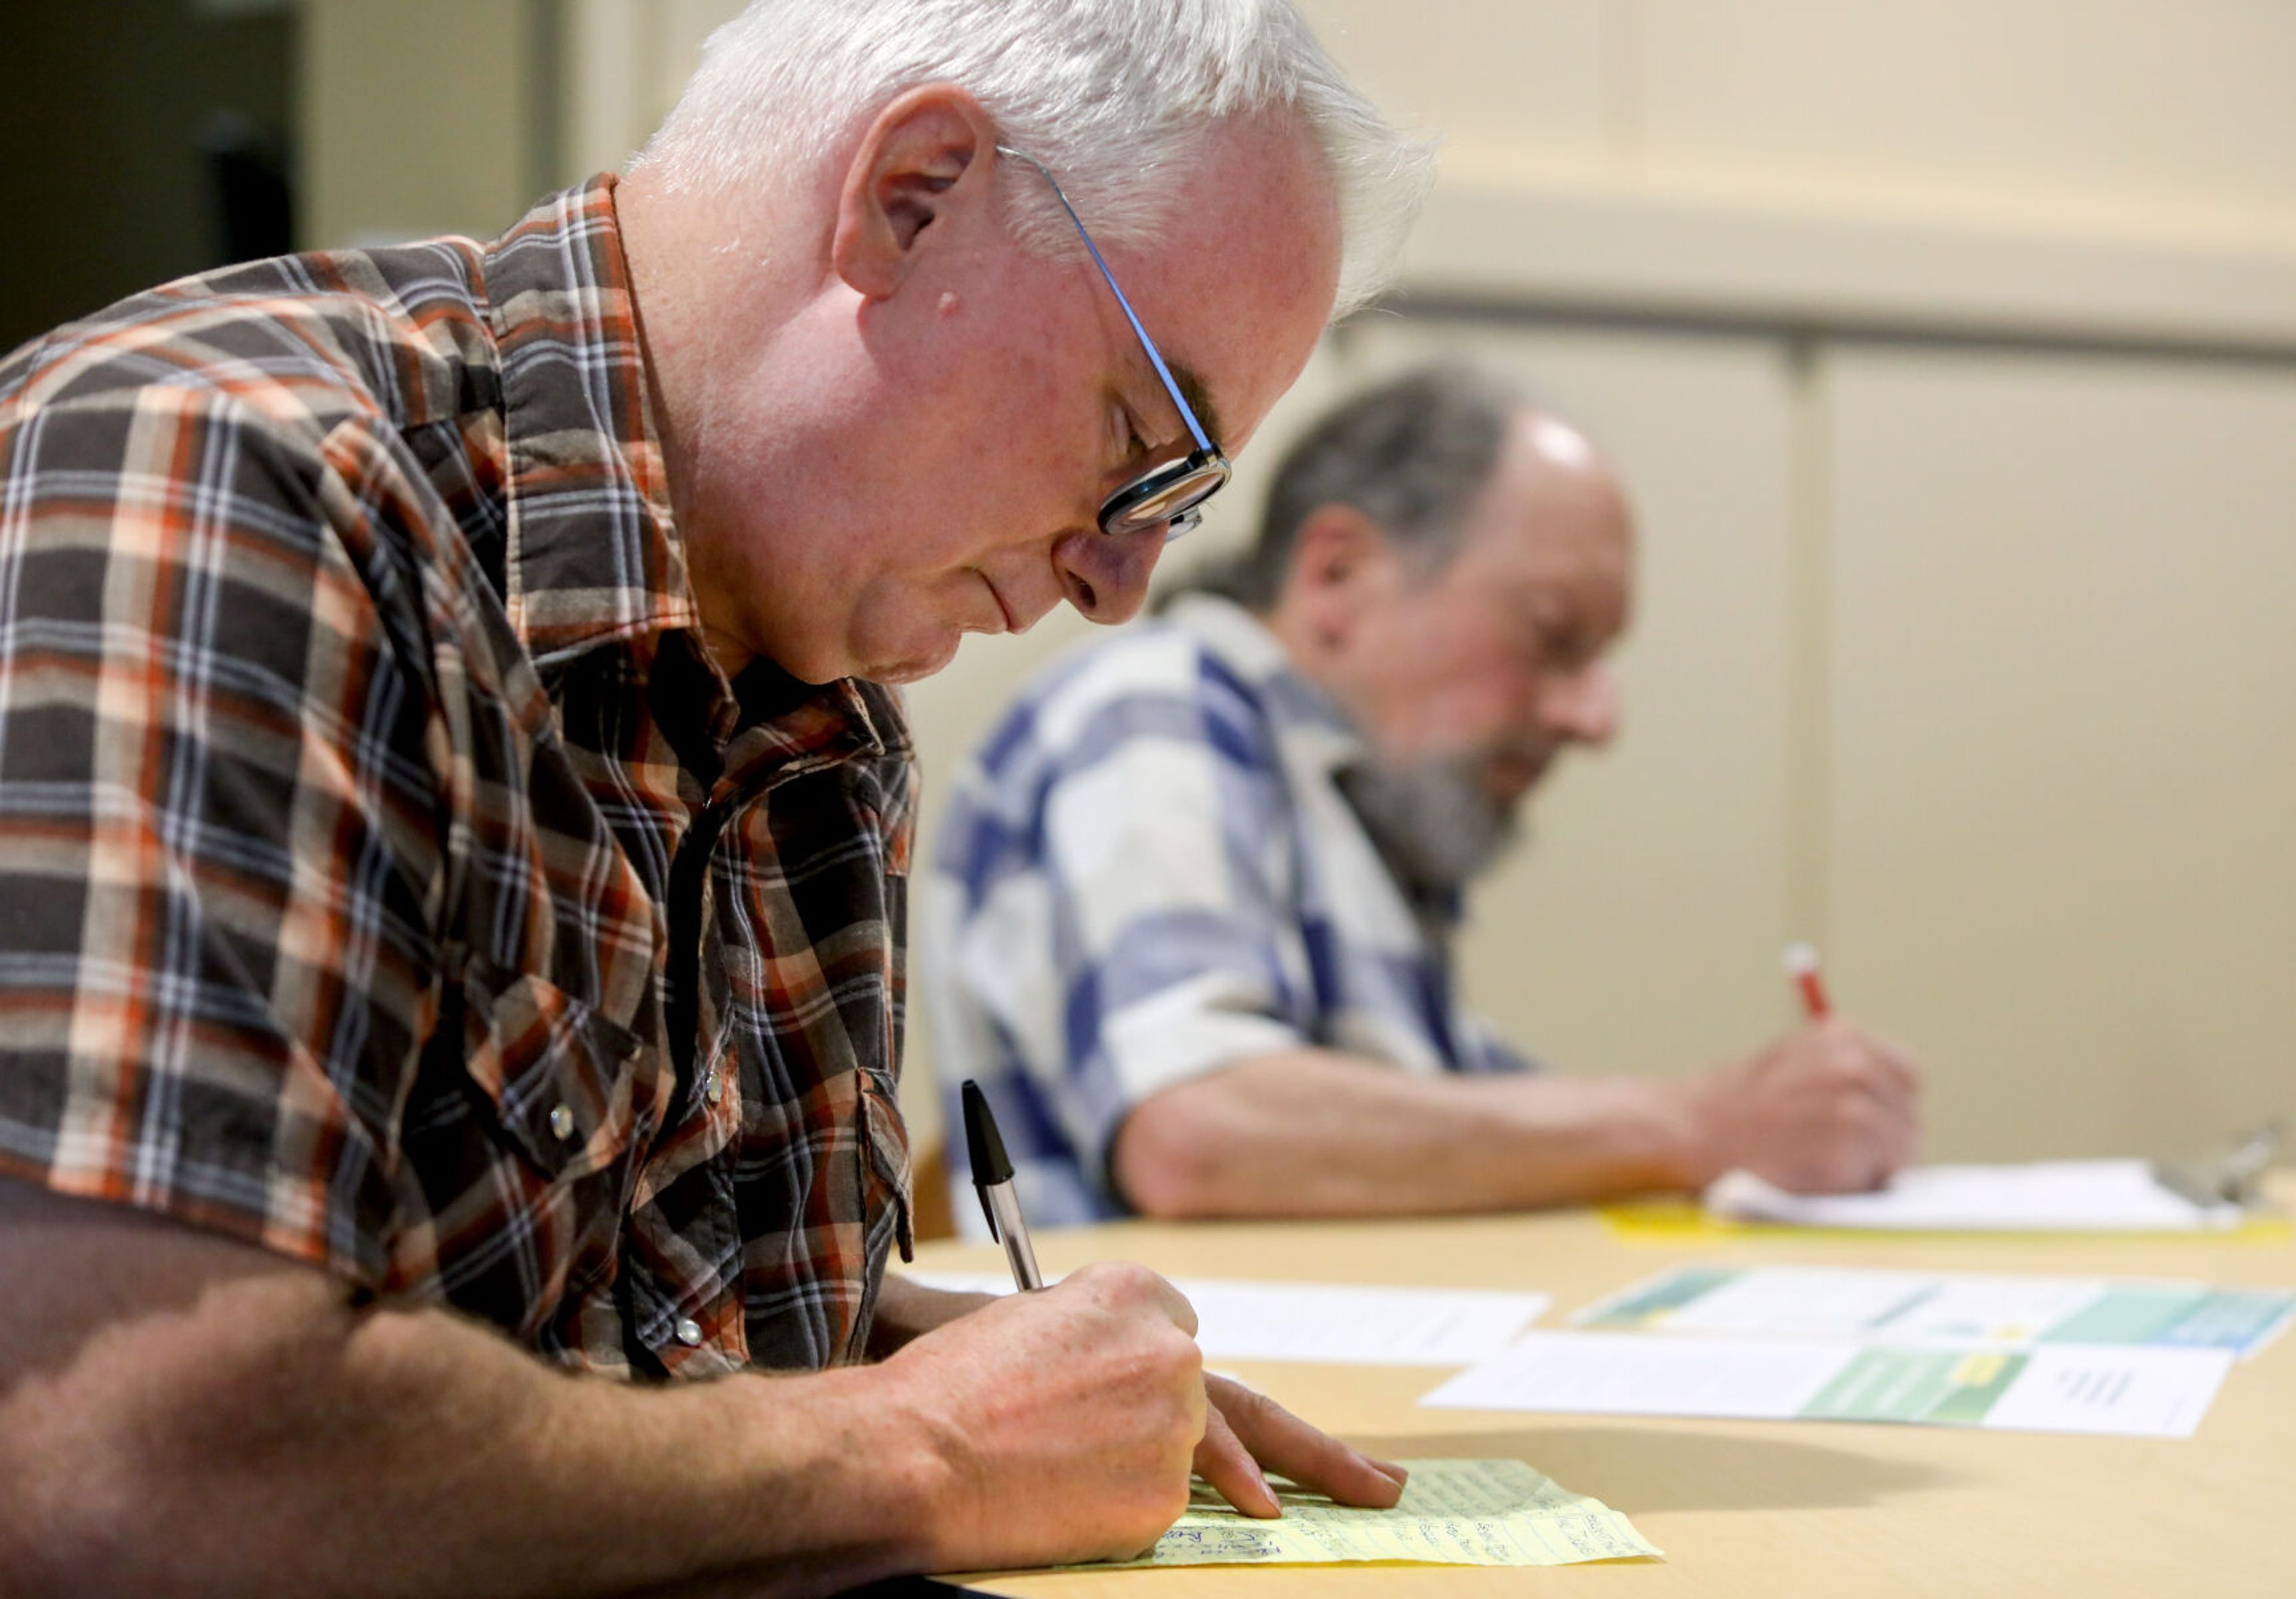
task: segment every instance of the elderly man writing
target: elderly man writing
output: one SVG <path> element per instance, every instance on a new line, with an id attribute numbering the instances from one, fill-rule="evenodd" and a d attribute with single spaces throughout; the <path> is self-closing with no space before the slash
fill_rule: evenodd
<path id="1" fill-rule="evenodd" d="M 1243 562 L 1130 636 L 1078 651 L 1029 688 L 961 780 L 928 902 L 926 973 L 944 1077 L 978 1076 L 999 1109 L 1031 1218 L 1074 1223 L 1136 1210 L 1164 1217 L 1409 1213 L 1541 1206 L 1642 1190 L 1695 1188 L 1736 1165 L 1804 1190 L 1874 1185 L 1908 1159 L 1915 1144 L 1915 1069 L 1900 1054 L 1841 1020 L 1813 1023 L 1742 1059 L 1679 1081 L 1595 1079 L 1537 1071 L 1454 1001 L 1446 949 L 1465 890 L 1506 848 L 1521 804 L 1562 751 L 1612 736 L 1620 705 L 1604 659 L 1629 612 L 1630 518 L 1619 483 L 1581 433 L 1482 375 L 1440 367 L 1377 387 L 1315 425 L 1279 466 L 1256 544 Z"/>
<path id="2" fill-rule="evenodd" d="M 1398 1476 L 1234 1387 L 1201 1377 L 1188 1306 L 1153 1275 L 1119 1267 L 983 1308 L 884 1274 L 908 1235 L 908 1151 L 895 1103 L 912 783 L 896 684 L 945 664 L 964 633 L 1024 628 L 1064 598 L 1097 621 L 1134 613 L 1162 542 L 1300 369 L 1334 306 L 1361 298 L 1417 196 L 1425 161 L 1340 79 L 1285 0 L 761 0 L 718 36 L 685 97 L 633 170 L 549 199 L 501 238 L 269 261 L 162 288 L 54 332 L 0 365 L 0 1590 L 45 1595 L 554 1595 L 823 1591 L 882 1573 L 1079 1559 L 1140 1548 L 1185 1503 L 1191 1462 L 1248 1512 L 1275 1513 L 1257 1459 L 1357 1503 L 1392 1503 Z"/>

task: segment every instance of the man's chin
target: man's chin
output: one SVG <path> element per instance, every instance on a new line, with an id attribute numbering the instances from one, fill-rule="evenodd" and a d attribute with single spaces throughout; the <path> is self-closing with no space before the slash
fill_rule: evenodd
<path id="1" fill-rule="evenodd" d="M 953 660 L 962 642 L 963 634 L 952 634 L 944 641 L 888 659 L 881 664 L 871 665 L 855 674 L 882 684 L 897 686 L 914 683 L 945 669 Z"/>
<path id="2" fill-rule="evenodd" d="M 1485 773 L 1484 791 L 1495 811 L 1510 821 L 1551 770 L 1554 758 L 1550 755 L 1532 760 L 1507 757 Z"/>

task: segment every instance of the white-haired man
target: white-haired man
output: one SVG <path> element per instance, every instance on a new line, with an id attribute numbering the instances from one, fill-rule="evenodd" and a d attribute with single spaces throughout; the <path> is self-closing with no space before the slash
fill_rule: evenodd
<path id="1" fill-rule="evenodd" d="M 1562 752 L 1609 741 L 1620 710 L 1606 659 L 1630 611 L 1632 522 L 1616 476 L 1582 433 L 1472 368 L 1432 367 L 1388 380 L 1326 414 L 1278 465 L 1255 545 L 1149 625 L 1077 650 L 1031 683 L 958 782 L 927 904 L 926 980 L 944 1072 L 980 1078 L 1003 1115 L 1024 1204 L 1041 1225 L 1110 1218 L 1422 1213 L 1578 1202 L 1639 1190 L 1698 1188 L 1734 1166 L 1801 1189 L 1867 1188 L 1889 1177 L 1914 1151 L 1917 1078 L 1911 1061 L 1840 1017 L 1808 1024 L 1726 1065 L 1673 1080 L 1565 1076 L 1530 1064 L 1456 1001 L 1448 951 L 1466 890 L 1512 841 L 1521 806 Z"/>
<path id="2" fill-rule="evenodd" d="M 1184 1504 L 1191 1462 L 1247 1512 L 1275 1513 L 1258 1460 L 1361 1503 L 1392 1503 L 1399 1477 L 1229 1384 L 1201 1377 L 1187 1305 L 1150 1274 L 1116 1267 L 983 1308 L 884 1275 L 907 1235 L 907 1151 L 894 1101 L 912 779 L 894 683 L 938 668 L 966 632 L 1023 629 L 1063 598 L 1103 622 L 1135 611 L 1162 541 L 1301 367 L 1333 307 L 1362 294 L 1422 182 L 1424 159 L 1341 82 L 1284 0 L 761 0 L 717 36 L 686 97 L 631 172 L 551 198 L 491 247 L 461 241 L 266 262 L 152 291 L 22 349 L 0 376 L 0 1590 L 52 1595 L 820 1592 L 888 1572 L 1077 1560 L 1141 1547 Z"/>

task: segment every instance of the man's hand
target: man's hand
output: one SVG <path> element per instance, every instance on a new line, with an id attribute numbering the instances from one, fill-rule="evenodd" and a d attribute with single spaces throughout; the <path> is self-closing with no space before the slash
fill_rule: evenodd
<path id="1" fill-rule="evenodd" d="M 1686 1086 L 1706 1158 L 1705 1181 L 1732 1168 L 1744 1168 L 1786 1189 L 1810 1193 L 1865 1191 L 1880 1185 L 1913 1158 L 1918 1144 L 1919 1070 L 1904 1054 L 1837 1017 L 1808 1024 L 1742 1062 L 1713 1071 Z"/>
<path id="2" fill-rule="evenodd" d="M 1204 1380 L 1210 1404 L 1204 1437 L 1195 1450 L 1193 1468 L 1236 1508 L 1252 1517 L 1273 1518 L 1282 1512 L 1265 1474 L 1271 1469 L 1302 1487 L 1324 1493 L 1341 1505 L 1384 1509 L 1397 1504 L 1407 1475 L 1404 1467 L 1369 1457 L 1294 1416 L 1273 1400 L 1230 1379 L 1208 1374 Z"/>
<path id="3" fill-rule="evenodd" d="M 951 1486 L 935 1538 L 939 1569 L 1129 1556 L 1148 1546 L 1185 1508 L 1192 1467 L 1245 1513 L 1268 1518 L 1281 1513 L 1264 1473 L 1269 1469 L 1346 1504 L 1386 1507 L 1399 1496 L 1403 1469 L 1372 1461 L 1231 1379 L 1202 1374 L 1193 1309 L 1168 1283 L 1137 1266 L 1105 1264 L 1084 1267 L 1043 1292 L 1004 1296 L 915 1338 L 883 1364 L 948 1454 Z"/>
<path id="4" fill-rule="evenodd" d="M 921 1420 L 946 1469 L 927 1535 L 939 1570 L 1067 1562 L 1136 1554 L 1153 1541 L 1185 1507 L 1190 1458 L 1205 1429 L 1206 1403 L 1193 1308 L 1166 1281 L 1140 1267 L 1112 1264 L 1086 1267 L 1042 1292 L 1008 1295 L 912 1341 L 877 1370 L 896 1383 L 894 1400 Z"/>

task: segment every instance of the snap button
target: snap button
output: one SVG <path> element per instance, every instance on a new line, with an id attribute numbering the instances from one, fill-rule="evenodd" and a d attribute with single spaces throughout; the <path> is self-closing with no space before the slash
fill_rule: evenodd
<path id="1" fill-rule="evenodd" d="M 683 1317 L 676 1324 L 675 1336 L 681 1344 L 689 1348 L 698 1347 L 703 1341 L 703 1332 L 698 1322 L 690 1317 Z"/>
<path id="2" fill-rule="evenodd" d="M 576 1119 L 570 1106 L 561 1103 L 551 1110 L 548 1116 L 548 1125 L 553 1134 L 562 1141 L 570 1140 L 576 1133 Z"/>
<path id="3" fill-rule="evenodd" d="M 712 1069 L 706 1080 L 704 1092 L 707 1103 L 713 1107 L 721 1103 L 725 1095 L 725 1086 L 722 1070 Z"/>

